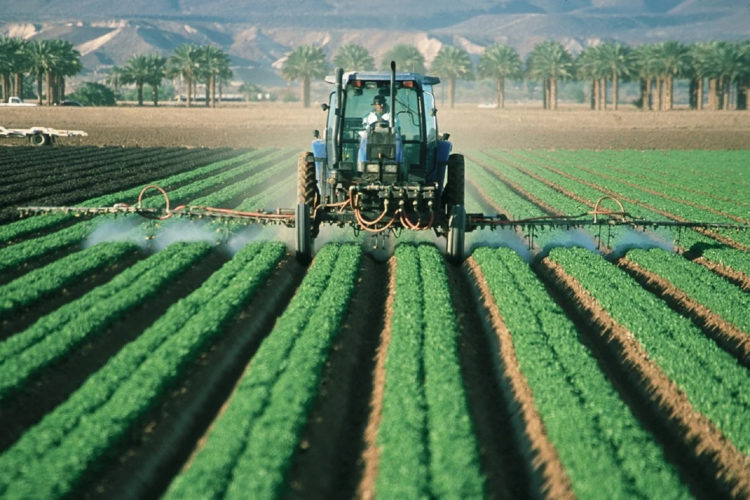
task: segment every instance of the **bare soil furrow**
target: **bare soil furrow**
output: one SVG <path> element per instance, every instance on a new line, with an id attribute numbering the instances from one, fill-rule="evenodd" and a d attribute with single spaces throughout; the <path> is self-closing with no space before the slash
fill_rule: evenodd
<path id="1" fill-rule="evenodd" d="M 288 487 L 283 497 L 287 499 L 308 498 L 343 499 L 354 498 L 363 472 L 362 453 L 366 446 L 365 431 L 370 415 L 370 403 L 373 390 L 373 371 L 376 361 L 376 353 L 384 327 L 388 277 L 387 264 L 376 261 L 368 256 L 363 256 L 360 272 L 347 314 L 334 344 L 319 387 L 318 398 L 309 416 L 307 425 L 287 480 Z"/>
<path id="2" fill-rule="evenodd" d="M 746 292 L 750 292 L 750 276 L 744 273 L 718 263 L 710 261 L 703 257 L 697 257 L 693 261 L 702 265 L 740 287 Z"/>

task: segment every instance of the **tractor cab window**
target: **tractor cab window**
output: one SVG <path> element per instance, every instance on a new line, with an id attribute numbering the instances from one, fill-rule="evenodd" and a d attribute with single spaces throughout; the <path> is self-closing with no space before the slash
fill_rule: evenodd
<path id="1" fill-rule="evenodd" d="M 373 109 L 373 100 L 377 95 L 384 96 L 387 105 L 385 112 L 391 113 L 393 106 L 390 100 L 390 82 L 362 82 L 359 86 L 349 85 L 346 90 L 345 108 L 342 131 L 342 156 L 345 161 L 348 155 L 356 159 L 356 154 L 351 155 L 356 149 L 366 128 L 365 119 Z M 422 137 L 422 127 L 420 121 L 420 111 L 419 94 L 414 86 L 405 86 L 403 82 L 397 82 L 397 90 L 395 96 L 395 123 L 397 131 L 402 136 L 404 143 L 404 162 L 408 165 L 420 165 L 420 160 Z"/>

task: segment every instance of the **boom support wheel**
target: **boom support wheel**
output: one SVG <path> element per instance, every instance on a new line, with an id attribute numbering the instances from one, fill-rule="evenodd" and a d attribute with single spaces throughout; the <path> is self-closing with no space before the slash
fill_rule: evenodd
<path id="1" fill-rule="evenodd" d="M 29 136 L 29 141 L 31 145 L 36 147 L 40 146 L 51 145 L 52 143 L 52 136 L 38 132 Z"/>
<path id="2" fill-rule="evenodd" d="M 296 207 L 295 219 L 296 239 L 296 257 L 299 262 L 304 265 L 309 264 L 312 259 L 312 249 L 313 241 L 310 212 L 309 206 L 305 203 L 298 203 Z"/>
<path id="3" fill-rule="evenodd" d="M 464 156 L 461 154 L 450 154 L 447 166 L 447 180 L 445 190 L 445 200 L 446 214 L 450 215 L 454 206 L 459 205 L 463 206 L 465 197 L 464 193 L 465 185 L 465 167 Z"/>
<path id="4" fill-rule="evenodd" d="M 464 249 L 466 222 L 466 212 L 463 205 L 454 205 L 452 209 L 448 224 L 449 228 L 447 235 L 446 256 L 448 261 L 453 264 L 459 265 L 463 262 L 464 254 Z"/>

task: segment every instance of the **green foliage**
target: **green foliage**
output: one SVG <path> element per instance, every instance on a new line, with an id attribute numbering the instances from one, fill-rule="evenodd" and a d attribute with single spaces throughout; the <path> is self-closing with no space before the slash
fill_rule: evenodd
<path id="1" fill-rule="evenodd" d="M 362 46 L 354 43 L 350 43 L 340 47 L 333 61 L 335 66 L 343 68 L 346 71 L 370 71 L 375 69 L 375 64 L 374 60 L 367 50 Z"/>
<path id="2" fill-rule="evenodd" d="M 376 496 L 386 498 L 483 498 L 483 479 L 479 463 L 478 448 L 467 406 L 458 356 L 458 332 L 442 256 L 432 244 L 418 245 L 399 245 L 396 249 L 396 286 L 391 323 L 391 337 L 386 360 L 386 375 L 381 423 L 377 439 L 380 448 L 379 469 L 376 485 Z"/>
<path id="3" fill-rule="evenodd" d="M 74 92 L 66 97 L 71 100 L 77 101 L 86 106 L 113 106 L 116 104 L 114 91 L 102 84 L 90 82 L 85 82 Z"/>
<path id="4" fill-rule="evenodd" d="M 550 251 L 549 258 L 560 265 L 580 283 L 615 320 L 629 330 L 643 347 L 648 355 L 685 394 L 695 409 L 707 416 L 742 453 L 750 454 L 750 421 L 746 417 L 750 411 L 750 379 L 745 368 L 734 358 L 702 333 L 690 320 L 678 314 L 648 292 L 621 270 L 598 255 L 580 248 L 557 248 Z"/>
<path id="5" fill-rule="evenodd" d="M 690 495 L 674 467 L 667 462 L 659 445 L 643 428 L 600 369 L 595 358 L 580 341 L 575 328 L 525 262 L 512 250 L 505 248 L 493 249 L 485 247 L 474 251 L 473 255 L 486 279 L 500 314 L 513 339 L 513 348 L 522 372 L 534 396 L 534 403 L 543 421 L 548 436 L 558 453 L 577 496 L 581 498 L 635 498 L 639 497 L 684 498 Z"/>
<path id="6" fill-rule="evenodd" d="M 150 298 L 182 272 L 207 253 L 210 248 L 207 244 L 193 244 L 176 243 L 149 258 L 137 263 L 106 284 L 96 288 L 82 297 L 41 318 L 26 330 L 11 337 L 0 343 L 0 400 L 6 398 L 10 392 L 18 390 L 29 378 L 43 369 L 49 364 L 65 356 L 86 339 L 100 332 L 129 309 Z"/>
<path id="7" fill-rule="evenodd" d="M 176 478 L 166 494 L 166 498 L 246 498 L 249 491 L 258 498 L 278 498 L 283 491 L 285 475 L 291 464 L 311 407 L 315 400 L 324 365 L 348 307 L 361 257 L 360 246 L 328 244 L 320 250 L 291 302 L 251 361 L 223 415 L 217 420 L 205 444 L 187 469 Z"/>
<path id="8" fill-rule="evenodd" d="M 425 61 L 424 57 L 415 46 L 403 44 L 399 44 L 388 50 L 381 60 L 381 70 L 386 71 L 390 71 L 390 61 L 396 61 L 397 71 L 402 71 L 418 73 L 422 74 L 426 73 Z"/>
<path id="9" fill-rule="evenodd" d="M 285 248 L 281 243 L 248 245 L 188 297 L 172 305 L 164 315 L 112 358 L 103 368 L 89 378 L 72 396 L 23 435 L 20 440 L 0 456 L 0 494 L 5 498 L 60 498 L 71 492 L 86 471 L 121 441 L 122 437 L 142 418 L 211 340 L 220 334 L 223 326 L 259 288 L 284 254 Z"/>

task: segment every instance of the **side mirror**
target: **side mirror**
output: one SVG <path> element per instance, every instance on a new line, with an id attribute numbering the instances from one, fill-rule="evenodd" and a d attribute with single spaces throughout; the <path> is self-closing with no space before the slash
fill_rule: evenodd
<path id="1" fill-rule="evenodd" d="M 315 139 L 319 139 L 320 137 L 320 131 L 317 129 L 316 128 L 313 132 L 313 135 Z"/>
<path id="2" fill-rule="evenodd" d="M 327 111 L 329 109 L 329 105 L 327 103 L 323 103 L 322 102 L 321 107 L 323 111 Z"/>
<path id="3" fill-rule="evenodd" d="M 438 110 L 436 109 L 438 108 L 432 108 L 430 111 L 432 117 L 436 116 Z"/>
<path id="4" fill-rule="evenodd" d="M 446 141 L 449 139 L 450 135 L 449 133 L 444 133 L 442 134 L 441 135 L 441 140 Z"/>

